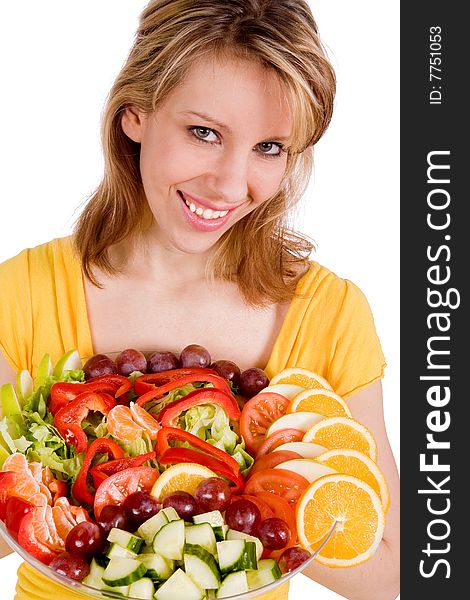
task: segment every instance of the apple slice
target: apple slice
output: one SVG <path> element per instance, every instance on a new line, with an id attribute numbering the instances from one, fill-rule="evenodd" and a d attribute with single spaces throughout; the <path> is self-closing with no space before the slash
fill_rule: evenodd
<path id="1" fill-rule="evenodd" d="M 4 417 L 9 417 L 17 415 L 21 416 L 21 406 L 18 399 L 15 389 L 11 383 L 7 383 L 2 385 L 0 389 L 0 395 L 1 399 L 2 411 Z"/>
<path id="2" fill-rule="evenodd" d="M 10 456 L 10 452 L 3 446 L 1 438 L 0 439 L 0 470 L 3 466 L 3 464 L 6 459 Z"/>
<path id="3" fill-rule="evenodd" d="M 33 380 L 31 375 L 29 371 L 25 369 L 19 371 L 16 378 L 16 391 L 20 402 L 23 406 L 26 400 L 33 392 Z"/>
<path id="4" fill-rule="evenodd" d="M 318 444 L 314 443 L 304 442 L 298 441 L 300 442 L 290 442 L 282 444 L 274 449 L 273 452 L 286 450 L 291 451 L 298 453 L 301 457 L 306 458 L 315 458 L 321 454 L 327 451 L 327 448 Z"/>
<path id="5" fill-rule="evenodd" d="M 301 392 L 305 389 L 297 385 L 287 384 L 275 384 L 262 389 L 259 394 L 267 392 L 271 392 L 279 394 L 285 397 L 285 398 L 292 399 Z"/>
<path id="6" fill-rule="evenodd" d="M 317 413 L 311 412 L 297 412 L 283 415 L 274 421 L 269 427 L 266 432 L 266 438 L 276 431 L 283 429 L 296 429 L 305 432 L 315 424 L 326 417 Z"/>
<path id="7" fill-rule="evenodd" d="M 53 374 L 55 378 L 61 378 L 66 371 L 82 369 L 82 362 L 78 352 L 75 348 L 74 350 L 70 350 L 63 355 L 57 363 L 54 369 Z"/>
<path id="8" fill-rule="evenodd" d="M 44 384 L 46 380 L 53 372 L 53 366 L 50 354 L 46 353 L 41 360 L 39 364 L 37 369 L 37 373 L 36 377 L 34 381 L 34 385 L 35 389 L 37 389 Z"/>
<path id="9" fill-rule="evenodd" d="M 323 476 L 337 473 L 336 470 L 323 464 L 319 463 L 312 459 L 293 459 L 280 463 L 273 468 L 285 469 L 296 473 L 302 476 L 311 483 Z"/>

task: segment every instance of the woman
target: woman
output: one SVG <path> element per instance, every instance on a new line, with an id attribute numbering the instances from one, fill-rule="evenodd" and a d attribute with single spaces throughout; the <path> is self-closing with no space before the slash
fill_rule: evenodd
<path id="1" fill-rule="evenodd" d="M 380 383 L 384 362 L 367 303 L 358 288 L 307 259 L 312 247 L 305 238 L 286 229 L 286 213 L 300 197 L 309 176 L 313 147 L 325 130 L 331 117 L 335 85 L 334 74 L 320 44 L 316 26 L 307 4 L 301 0 L 155 0 L 144 10 L 133 48 L 110 93 L 102 125 L 106 175 L 80 217 L 74 235 L 20 254 L 0 267 L 0 283 L 3 290 L 15 290 L 15 296 L 1 298 L 0 380 L 13 380 L 15 369 L 32 367 L 46 351 L 57 358 L 67 349 L 77 346 L 82 356 L 127 347 L 178 351 L 194 341 L 207 347 L 215 358 L 229 357 L 243 367 L 264 366 L 269 376 L 287 366 L 300 366 L 321 373 L 347 401 L 354 417 L 372 430 L 379 448 L 379 464 L 388 481 L 392 500 L 383 541 L 372 559 L 353 569 L 329 569 L 314 563 L 304 573 L 348 598 L 395 598 L 398 591 L 398 484 L 396 470 L 384 426 Z M 17 597 L 47 598 L 55 593 L 52 585 L 29 570 L 21 569 Z"/>

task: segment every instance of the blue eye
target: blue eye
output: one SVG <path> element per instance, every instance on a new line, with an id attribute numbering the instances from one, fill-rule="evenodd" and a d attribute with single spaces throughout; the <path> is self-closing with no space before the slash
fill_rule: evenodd
<path id="1" fill-rule="evenodd" d="M 257 147 L 260 153 L 266 156 L 270 156 L 275 157 L 280 155 L 284 147 L 280 144 L 275 142 L 263 142 L 259 144 L 258 143 Z"/>

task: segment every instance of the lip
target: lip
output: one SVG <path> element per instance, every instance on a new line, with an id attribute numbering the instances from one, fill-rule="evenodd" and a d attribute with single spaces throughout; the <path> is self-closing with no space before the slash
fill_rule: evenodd
<path id="1" fill-rule="evenodd" d="M 184 195 L 178 189 L 177 195 L 179 199 L 182 210 L 187 222 L 195 229 L 206 232 L 211 232 L 219 230 L 226 224 L 230 217 L 233 209 L 228 212 L 224 217 L 220 217 L 216 219 L 207 220 L 203 219 L 191 211 L 185 202 L 184 197 L 189 200 L 192 196 Z M 215 209 L 219 211 L 224 209 Z M 210 206 L 206 207 L 210 209 Z"/>
<path id="2" fill-rule="evenodd" d="M 178 189 L 178 193 L 189 202 L 193 201 L 194 203 L 204 207 L 209 208 L 215 211 L 223 211 L 228 210 L 229 212 L 235 210 L 240 205 L 234 206 L 226 206 L 226 207 L 214 204 L 197 196 L 193 194 L 189 194 Z"/>

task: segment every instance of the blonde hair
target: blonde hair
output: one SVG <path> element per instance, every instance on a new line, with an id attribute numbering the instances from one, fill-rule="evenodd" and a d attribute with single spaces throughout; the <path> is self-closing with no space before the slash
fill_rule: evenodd
<path id="1" fill-rule="evenodd" d="M 311 173 L 313 146 L 323 134 L 331 119 L 335 89 L 335 75 L 321 44 L 316 25 L 306 0 L 152 0 L 142 12 L 133 47 L 109 94 L 102 121 L 102 140 L 105 164 L 103 179 L 85 207 L 76 224 L 74 240 L 81 258 L 84 273 L 95 285 L 99 285 L 93 274 L 93 266 L 111 275 L 119 273 L 119 269 L 110 261 L 109 248 L 142 230 L 148 221 L 149 211 L 142 184 L 139 165 L 140 146 L 126 136 L 121 127 L 121 116 L 127 106 L 134 105 L 147 113 L 153 112 L 184 78 L 195 60 L 212 55 L 216 57 L 233 56 L 258 62 L 276 73 L 285 87 L 293 114 L 293 129 L 285 175 L 278 191 L 273 197 L 239 221 L 221 237 L 208 267 L 210 277 L 236 282 L 246 301 L 258 306 L 290 300 L 294 294 L 299 272 L 305 271 L 313 244 L 303 235 L 290 230 L 287 225 L 288 212 L 302 196 Z"/>

